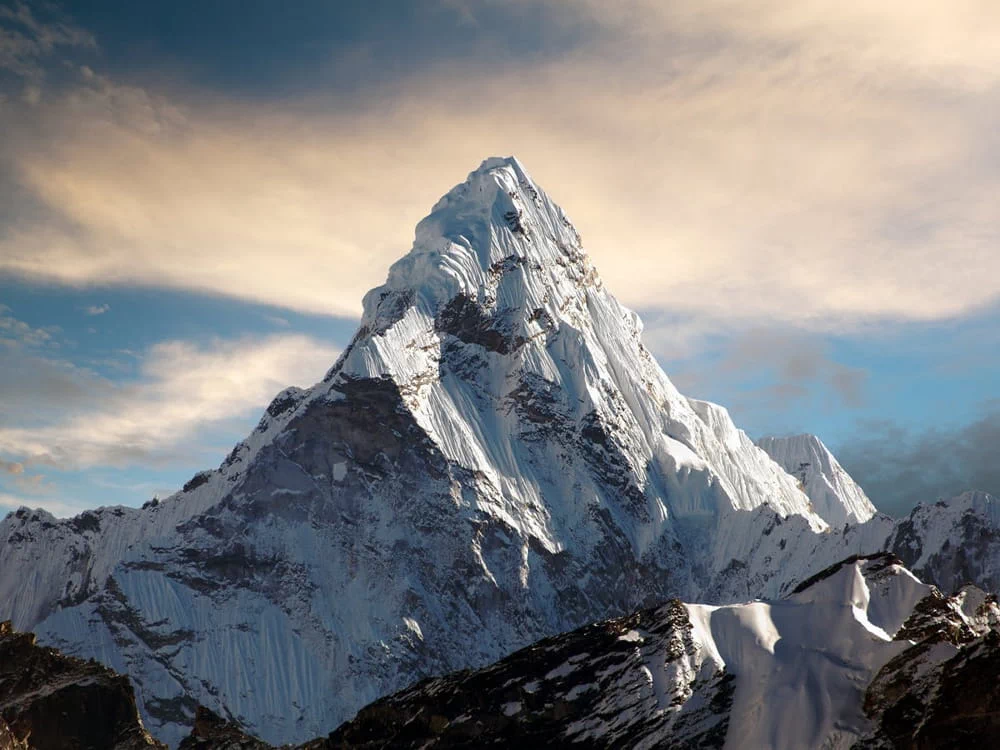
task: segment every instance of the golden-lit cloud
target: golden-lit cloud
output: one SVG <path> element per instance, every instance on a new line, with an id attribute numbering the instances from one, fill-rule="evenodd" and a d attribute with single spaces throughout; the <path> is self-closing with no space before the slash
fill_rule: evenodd
<path id="1" fill-rule="evenodd" d="M 357 315 L 361 297 L 410 246 L 413 227 L 440 195 L 488 155 L 514 153 L 577 223 L 587 247 L 612 290 L 629 306 L 725 320 L 779 321 L 832 329 L 884 318 L 929 319 L 958 315 L 996 301 L 1000 286 L 1000 227 L 996 215 L 1000 170 L 995 158 L 1000 122 L 1000 6 L 984 2 L 780 0 L 597 3 L 547 0 L 562 9 L 567 24 L 588 24 L 597 30 L 586 42 L 546 60 L 496 66 L 442 63 L 372 91 L 362 102 L 316 97 L 278 102 L 230 100 L 188 86 L 169 89 L 120 84 L 85 68 L 73 89 L 8 113 L 10 136 L 5 154 L 32 205 L 8 225 L 0 242 L 0 272 L 68 284 L 144 284 L 204 291 L 311 312 Z M 448 2 L 472 26 L 479 3 Z"/>
<path id="2" fill-rule="evenodd" d="M 140 461 L 150 464 L 183 457 L 190 460 L 206 447 L 196 444 L 205 431 L 227 425 L 228 420 L 256 415 L 275 394 L 294 381 L 307 386 L 318 380 L 339 354 L 334 347 L 306 336 L 287 334 L 258 339 L 216 340 L 205 346 L 183 341 L 165 341 L 152 346 L 141 361 L 138 379 L 129 382 L 83 381 L 59 418 L 31 426 L 0 426 L 0 468 L 4 472 L 21 474 L 30 465 L 62 469 L 112 465 L 121 466 Z M 21 399 L 47 401 L 51 384 L 41 377 L 34 385 L 21 383 L 16 394 Z M 35 361 L 31 369 L 41 373 L 44 369 Z"/>

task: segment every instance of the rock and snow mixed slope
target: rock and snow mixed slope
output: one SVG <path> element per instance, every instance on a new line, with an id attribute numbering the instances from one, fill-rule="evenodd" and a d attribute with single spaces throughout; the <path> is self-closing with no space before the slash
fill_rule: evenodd
<path id="1" fill-rule="evenodd" d="M 744 748 L 959 747 L 970 739 L 1000 738 L 1000 687 L 988 670 L 1000 661 L 1000 612 L 995 599 L 974 588 L 949 599 L 911 574 L 890 554 L 849 560 L 823 572 L 783 600 L 724 606 L 691 605 L 676 601 L 543 641 L 486 669 L 433 679 L 370 705 L 331 735 L 325 747 L 380 748 L 435 748 L 506 745 L 522 742 L 552 747 L 607 748 Z"/>
<path id="2" fill-rule="evenodd" d="M 585 255 L 573 225 L 514 159 L 490 159 L 446 195 L 417 228 L 413 250 L 391 267 L 386 283 L 366 294 L 360 330 L 323 381 L 308 389 L 287 389 L 270 404 L 254 432 L 214 471 L 198 473 L 177 495 L 141 509 L 103 508 L 66 520 L 23 508 L 0 522 L 0 614 L 72 654 L 92 656 L 133 678 L 142 715 L 157 736 L 174 744 L 188 731 L 198 702 L 271 742 L 297 741 L 328 731 L 368 702 L 428 675 L 487 664 L 540 638 L 675 597 L 720 603 L 781 594 L 802 577 L 850 553 L 880 550 L 893 525 L 881 516 L 842 531 L 843 519 L 862 518 L 856 498 L 811 502 L 794 479 L 738 429 L 722 407 L 682 397 L 642 345 L 640 321 L 611 296 Z"/>
<path id="3" fill-rule="evenodd" d="M 685 604 L 677 600 L 540 641 L 488 667 L 432 678 L 372 704 L 328 736 L 306 741 L 298 750 L 539 746 L 584 748 L 892 748 L 915 747 L 956 748 L 1000 742 L 1000 608 L 995 597 L 969 585 L 950 598 L 918 580 L 893 555 L 847 558 L 803 583 L 784 600 L 723 606 Z M 31 634 L 12 634 L 8 623 L 1 625 L 0 748 L 153 747 L 139 723 L 128 682 L 105 669 L 35 646 Z M 241 727 L 199 706 L 191 734 L 180 743 L 180 750 L 268 750 L 271 746 L 247 734 Z"/>
<path id="4" fill-rule="evenodd" d="M 884 547 L 899 556 L 914 572 L 927 580 L 931 580 L 944 590 L 952 591 L 970 582 L 993 592 L 1000 592 L 1000 500 L 987 493 L 970 491 L 954 498 L 916 506 L 908 516 L 898 521 Z"/>

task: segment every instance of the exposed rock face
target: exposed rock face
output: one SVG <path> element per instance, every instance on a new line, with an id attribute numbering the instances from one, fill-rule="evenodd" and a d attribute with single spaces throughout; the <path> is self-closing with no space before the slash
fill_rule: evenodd
<path id="1" fill-rule="evenodd" d="M 138 750 L 164 747 L 151 738 L 142 725 L 129 680 L 98 664 L 62 655 L 53 649 L 37 646 L 33 634 L 14 631 L 10 621 L 0 623 L 0 748 L 14 750 L 21 748 L 36 750 L 77 750 L 83 748 L 115 750 Z"/>
<path id="2" fill-rule="evenodd" d="M 917 506 L 906 518 L 900 519 L 886 543 L 886 548 L 899 556 L 915 573 L 928 580 L 934 581 L 943 591 L 955 591 L 965 584 L 972 583 L 991 592 L 1000 592 L 1000 500 L 984 492 L 967 492 L 955 498 Z"/>
<path id="3" fill-rule="evenodd" d="M 237 724 L 223 719 L 203 706 L 198 706 L 191 734 L 180 743 L 179 750 L 268 750 L 271 746 L 245 733 Z"/>
<path id="4" fill-rule="evenodd" d="M 594 625 L 535 644 L 486 669 L 432 679 L 364 708 L 356 717 L 329 736 L 328 748 L 376 748 L 465 747 L 498 745 L 601 747 L 668 748 L 721 747 L 725 738 L 733 692 L 733 675 L 709 670 L 699 679 L 702 656 L 684 605 L 676 599 L 660 607 Z"/>
<path id="5" fill-rule="evenodd" d="M 891 748 L 895 749 L 993 747 L 1000 741 L 1000 682 L 996 677 L 1000 668 L 1000 610 L 995 597 L 968 586 L 955 597 L 945 598 L 936 591 L 919 603 L 896 639 L 917 641 L 882 668 L 869 685 L 865 698 L 865 711 L 874 720 L 874 728 L 856 744 L 855 748 Z"/>

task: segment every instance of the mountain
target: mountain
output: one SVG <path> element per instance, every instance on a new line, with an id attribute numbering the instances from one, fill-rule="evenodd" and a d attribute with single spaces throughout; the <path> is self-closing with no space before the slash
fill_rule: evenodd
<path id="1" fill-rule="evenodd" d="M 157 735 L 174 744 L 188 730 L 199 702 L 272 742 L 298 740 L 327 731 L 371 700 L 428 675 L 487 664 L 540 638 L 675 596 L 696 597 L 732 555 L 710 549 L 721 525 L 735 529 L 766 502 L 769 517 L 797 516 L 807 532 L 829 528 L 791 477 L 735 427 L 724 408 L 681 396 L 642 344 L 640 320 L 610 295 L 585 254 L 574 226 L 514 159 L 490 159 L 441 199 L 417 228 L 413 249 L 391 267 L 386 283 L 366 294 L 360 330 L 322 382 L 308 389 L 288 389 L 273 399 L 255 430 L 213 471 L 198 473 L 178 494 L 140 509 L 102 508 L 65 521 L 22 508 L 0 523 L 0 607 L 21 627 L 69 653 L 95 658 L 134 678 L 143 715 Z"/>
<path id="2" fill-rule="evenodd" d="M 967 492 L 955 498 L 917 505 L 908 516 L 898 521 L 884 547 L 899 556 L 915 573 L 935 582 L 946 591 L 953 591 L 968 583 L 974 583 L 990 591 L 1000 592 L 1000 500 L 985 492 Z"/>
<path id="3" fill-rule="evenodd" d="M 65 656 L 52 649 L 37 646 L 33 634 L 16 632 L 9 621 L 0 623 L 0 750 L 69 750 L 77 748 L 100 748 L 110 750 L 153 750 L 164 747 L 153 740 L 142 726 L 131 686 L 127 678 L 116 674 L 101 665 Z"/>
<path id="4" fill-rule="evenodd" d="M 485 668 L 430 678 L 370 705 L 328 735 L 305 742 L 298 750 L 483 747 L 516 745 L 583 748 L 830 748 L 955 748 L 1000 741 L 1000 608 L 995 597 L 969 585 L 948 598 L 913 575 L 890 553 L 844 560 L 808 579 L 782 600 L 722 606 L 688 604 L 675 600 L 540 641 Z M 96 664 L 84 662 L 35 645 L 32 634 L 15 633 L 6 622 L 0 630 L 0 748 L 52 750 L 87 746 L 125 749 L 157 747 L 141 727 L 127 680 Z M 180 750 L 268 750 L 271 746 L 200 706 L 191 732 L 180 744 Z"/>
<path id="5" fill-rule="evenodd" d="M 413 249 L 391 267 L 386 283 L 365 295 L 361 327 L 320 384 L 279 393 L 249 436 L 215 470 L 197 473 L 176 495 L 140 508 L 106 507 L 63 520 L 22 508 L 0 521 L 0 614 L 69 654 L 91 657 L 131 677 L 142 716 L 155 736 L 175 746 L 194 724 L 198 703 L 270 743 L 302 741 L 329 731 L 363 706 L 422 678 L 489 664 L 539 639 L 675 598 L 719 604 L 784 595 L 804 578 L 845 556 L 882 549 L 896 525 L 879 514 L 859 525 L 842 521 L 860 517 L 857 497 L 828 495 L 819 503 L 733 423 L 724 408 L 681 395 L 642 344 L 640 320 L 611 296 L 582 249 L 580 237 L 566 216 L 513 158 L 488 160 L 442 198 L 417 228 Z M 932 524 L 914 527 L 914 544 L 933 555 Z"/>
<path id="6" fill-rule="evenodd" d="M 824 571 L 783 600 L 716 607 L 675 601 L 542 641 L 486 669 L 434 678 L 372 704 L 332 734 L 324 748 L 439 748 L 525 745 L 584 748 L 784 748 L 969 747 L 971 742 L 1000 742 L 1000 685 L 994 677 L 1000 662 L 1000 610 L 995 599 L 972 587 L 950 598 L 920 581 L 889 554 L 851 559 Z"/>
<path id="7" fill-rule="evenodd" d="M 766 437 L 757 441 L 757 445 L 761 448 L 787 472 L 798 479 L 799 485 L 810 499 L 815 510 L 832 526 L 840 527 L 847 523 L 857 523 L 867 521 L 876 514 L 877 510 L 859 485 L 854 481 L 820 439 L 813 435 L 804 434 L 788 437 Z"/>
<path id="8" fill-rule="evenodd" d="M 178 750 L 270 750 L 271 746 L 247 734 L 235 723 L 224 719 L 202 706 L 198 706 L 192 731 L 180 744 Z M 307 743 L 306 747 L 318 745 L 319 741 Z"/>

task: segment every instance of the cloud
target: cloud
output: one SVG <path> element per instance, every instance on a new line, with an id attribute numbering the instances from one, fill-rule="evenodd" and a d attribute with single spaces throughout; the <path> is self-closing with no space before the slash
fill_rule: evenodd
<path id="1" fill-rule="evenodd" d="M 110 311 L 110 305 L 105 303 L 98 305 L 90 305 L 83 308 L 86 315 L 91 316 L 98 316 Z"/>
<path id="2" fill-rule="evenodd" d="M 630 306 L 714 320 L 788 324 L 819 330 L 849 330 L 871 321 L 941 319 L 968 313 L 996 300 L 1000 289 L 999 233 L 992 196 L 1000 193 L 999 149 L 1000 5 L 967 0 L 951 4 L 812 0 L 792 5 L 776 0 L 601 3 L 521 0 L 515 7 L 546 7 L 569 27 L 587 30 L 557 56 L 484 64 L 475 59 L 444 60 L 373 87 L 361 99 L 303 97 L 272 101 L 233 100 L 193 85 L 128 85 L 84 67 L 73 87 L 32 107 L 9 105 L 5 153 L 23 203 L 0 236 L 0 272 L 64 285 L 147 284 L 227 295 L 311 313 L 357 315 L 363 293 L 383 279 L 387 266 L 410 246 L 413 226 L 442 193 L 487 155 L 515 153 L 575 219 L 606 282 Z M 453 3 L 468 33 L 486 34 L 494 24 L 476 24 L 477 3 Z M 844 371 L 833 385 L 850 398 L 858 382 Z M 362 55 L 354 66 L 378 65 Z"/>
<path id="3" fill-rule="evenodd" d="M 24 473 L 24 467 L 23 463 L 0 460 L 0 472 L 13 475 L 19 475 Z"/>
<path id="4" fill-rule="evenodd" d="M 57 347 L 58 343 L 54 337 L 59 331 L 59 327 L 51 326 L 37 328 L 12 316 L 10 308 L 0 304 L 0 345 L 7 348 L 24 346 L 31 347 Z"/>
<path id="5" fill-rule="evenodd" d="M 879 509 L 892 515 L 903 516 L 917 503 L 951 498 L 971 488 L 1000 495 L 1000 408 L 990 404 L 981 418 L 959 428 L 940 428 L 914 432 L 892 422 L 874 422 L 861 425 L 858 436 L 840 447 L 836 453 L 844 467 L 865 490 Z"/>
<path id="6" fill-rule="evenodd" d="M 90 33 L 60 18 L 41 19 L 35 15 L 34 6 L 24 2 L 15 2 L 9 6 L 0 6 L 0 71 L 7 71 L 28 82 L 25 88 L 25 96 L 29 104 L 36 104 L 40 97 L 39 81 L 44 77 L 47 60 L 59 48 L 96 48 L 96 41 Z M 47 15 L 52 16 L 51 7 L 46 7 Z"/>
<path id="7" fill-rule="evenodd" d="M 268 314 L 263 314 L 262 317 L 269 323 L 274 326 L 282 328 L 288 328 L 291 324 L 289 320 L 280 316 Z"/>
<path id="8" fill-rule="evenodd" d="M 73 377 L 77 390 L 66 390 L 64 380 L 35 381 L 34 396 L 44 403 L 50 388 L 72 405 L 61 419 L 50 413 L 48 422 L 27 426 L 7 418 L 2 422 L 20 424 L 16 427 L 0 427 L 0 454 L 25 465 L 37 464 L 64 469 L 104 465 L 121 466 L 136 462 L 153 464 L 200 457 L 199 436 L 214 428 L 230 426 L 229 420 L 254 416 L 277 392 L 292 382 L 311 382 L 318 380 L 335 359 L 338 351 L 330 345 L 302 335 L 278 335 L 259 340 L 217 340 L 203 346 L 181 341 L 166 341 L 153 346 L 141 361 L 138 380 L 116 384 L 93 375 L 88 382 Z M 49 361 L 46 365 L 57 374 L 64 369 L 73 373 L 75 368 Z M 24 366 L 25 371 L 45 372 L 42 364 L 34 360 Z M 21 382 L 22 391 L 28 391 L 29 384 Z"/>
<path id="9" fill-rule="evenodd" d="M 46 352 L 16 347 L 0 351 L 0 393 L 4 394 L 0 402 L 0 425 L 35 425 L 44 424 L 63 417 L 67 414 L 85 408 L 90 404 L 107 402 L 116 395 L 116 385 L 92 370 L 51 356 Z"/>
<path id="10" fill-rule="evenodd" d="M 694 328 L 682 335 L 682 342 L 678 348 L 673 324 L 667 323 L 646 331 L 644 338 L 652 351 L 666 361 L 673 363 L 671 378 L 684 393 L 703 393 L 720 389 L 732 395 L 727 404 L 738 411 L 764 411 L 771 415 L 800 407 L 803 400 L 817 398 L 836 409 L 856 409 L 865 405 L 868 370 L 837 362 L 825 337 L 807 331 L 783 328 L 717 329 L 713 331 Z"/>
<path id="11" fill-rule="evenodd" d="M 769 330 L 752 330 L 739 337 L 721 364 L 721 371 L 731 376 L 739 376 L 750 370 L 767 372 L 775 381 L 763 390 L 772 395 L 774 401 L 787 407 L 788 401 L 806 395 L 813 384 L 825 385 L 839 400 L 843 407 L 858 408 L 865 402 L 863 388 L 868 376 L 867 371 L 840 363 L 830 357 L 828 345 L 821 338 L 804 333 Z"/>

